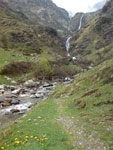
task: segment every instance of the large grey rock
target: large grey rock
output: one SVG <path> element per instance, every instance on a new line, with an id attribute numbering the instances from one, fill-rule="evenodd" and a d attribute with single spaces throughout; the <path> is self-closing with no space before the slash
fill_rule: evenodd
<path id="1" fill-rule="evenodd" d="M 39 93 L 41 94 L 37 93 L 34 95 L 38 98 L 41 98 L 45 95 L 43 93 Z"/>
<path id="2" fill-rule="evenodd" d="M 3 90 L 5 87 L 5 85 L 0 85 L 0 90 Z"/>
<path id="3" fill-rule="evenodd" d="M 21 88 L 19 88 L 17 89 L 13 91 L 12 90 L 12 94 L 20 94 L 21 90 Z"/>
<path id="4" fill-rule="evenodd" d="M 29 87 L 36 87 L 40 85 L 40 82 L 31 80 L 29 80 L 25 82 L 24 85 L 24 86 Z"/>
<path id="5" fill-rule="evenodd" d="M 3 92 L 5 93 L 3 94 L 5 98 L 11 98 L 11 92 L 9 91 L 5 91 L 7 92 Z"/>
<path id="6" fill-rule="evenodd" d="M 20 103 L 19 100 L 12 100 L 11 103 L 11 105 L 16 105 Z"/>
<path id="7" fill-rule="evenodd" d="M 0 96 L 0 103 L 3 103 L 5 100 L 6 99 L 2 96 Z"/>

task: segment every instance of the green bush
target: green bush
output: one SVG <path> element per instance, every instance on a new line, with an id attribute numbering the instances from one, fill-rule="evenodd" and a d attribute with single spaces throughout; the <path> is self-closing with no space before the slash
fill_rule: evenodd
<path id="1" fill-rule="evenodd" d="M 54 71 L 52 67 L 50 65 L 47 59 L 43 59 L 39 61 L 38 64 L 37 69 L 35 73 L 35 76 L 38 77 L 49 77 L 54 75 Z"/>

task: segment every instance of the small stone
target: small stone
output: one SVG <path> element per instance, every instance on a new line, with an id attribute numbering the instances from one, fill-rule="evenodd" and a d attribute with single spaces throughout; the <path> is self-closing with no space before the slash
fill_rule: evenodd
<path id="1" fill-rule="evenodd" d="M 21 111 L 17 109 L 13 109 L 9 111 L 13 112 L 11 113 L 17 113 Z"/>
<path id="2" fill-rule="evenodd" d="M 38 116 L 38 119 L 41 119 L 43 117 Z"/>

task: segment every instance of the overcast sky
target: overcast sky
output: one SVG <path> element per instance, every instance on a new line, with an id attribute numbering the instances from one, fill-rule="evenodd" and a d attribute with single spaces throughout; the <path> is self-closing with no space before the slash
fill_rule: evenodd
<path id="1" fill-rule="evenodd" d="M 53 0 L 54 4 L 55 2 L 57 6 L 64 8 L 68 11 L 70 11 L 74 13 L 79 12 L 84 12 L 95 11 L 98 5 L 99 7 L 100 5 L 98 4 L 105 4 L 105 1 L 107 0 Z M 94 7 L 95 5 L 96 7 Z"/>

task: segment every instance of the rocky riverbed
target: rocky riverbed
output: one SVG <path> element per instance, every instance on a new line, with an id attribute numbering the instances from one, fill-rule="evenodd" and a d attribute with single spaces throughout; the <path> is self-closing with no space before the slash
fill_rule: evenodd
<path id="1" fill-rule="evenodd" d="M 47 98 L 53 88 L 55 88 L 55 87 L 57 83 L 55 82 L 47 83 L 45 82 L 41 83 L 38 81 L 29 80 L 24 83 L 20 85 L 11 86 L 5 85 L 0 85 L 0 127 L 4 127 L 8 125 L 9 123 L 13 121 L 17 122 L 19 121 L 14 121 L 18 118 L 23 115 L 31 109 L 31 107 L 32 107 L 41 101 Z"/>

